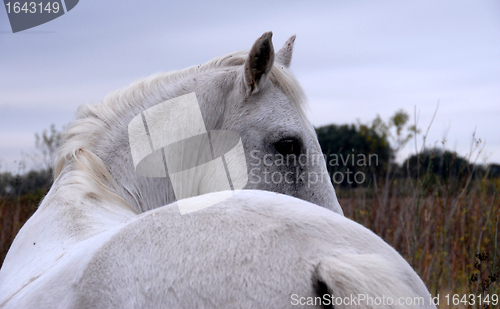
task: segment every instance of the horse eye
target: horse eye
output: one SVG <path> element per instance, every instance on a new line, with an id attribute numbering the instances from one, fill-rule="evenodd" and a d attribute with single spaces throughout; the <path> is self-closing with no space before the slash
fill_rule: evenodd
<path id="1" fill-rule="evenodd" d="M 291 154 L 298 156 L 301 152 L 301 145 L 299 140 L 295 139 L 284 139 L 274 143 L 274 145 L 275 149 L 281 154 L 285 156 L 288 155 L 293 155 Z"/>

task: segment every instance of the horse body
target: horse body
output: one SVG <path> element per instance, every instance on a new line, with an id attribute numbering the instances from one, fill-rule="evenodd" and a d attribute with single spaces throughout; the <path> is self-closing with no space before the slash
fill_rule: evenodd
<path id="1" fill-rule="evenodd" d="M 265 191 L 243 190 L 231 198 L 212 207 L 181 217 L 175 203 L 143 213 L 93 236 L 68 250 L 51 269 L 49 273 L 34 280 L 29 286 L 18 293 L 6 304 L 6 308 L 30 308 L 35 307 L 68 308 L 282 308 L 294 307 L 293 302 L 322 297 L 326 302 L 334 297 L 354 299 L 358 308 L 373 308 L 358 299 L 363 295 L 374 298 L 391 298 L 396 302 L 401 297 L 413 299 L 425 295 L 425 305 L 414 308 L 429 308 L 426 288 L 407 263 L 388 245 L 367 229 L 340 215 L 296 198 Z M 188 203 L 204 203 L 217 196 L 221 192 L 190 198 Z M 322 295 L 319 286 L 324 286 L 327 296 Z"/>
<path id="2" fill-rule="evenodd" d="M 153 76 L 105 98 L 99 106 L 81 106 L 77 117 L 64 134 L 64 141 L 57 157 L 54 184 L 36 212 L 21 229 L 10 249 L 0 271 L 0 308 L 134 308 L 231 307 L 254 308 L 292 308 L 292 294 L 298 297 L 345 296 L 364 293 L 372 296 L 424 296 L 428 308 L 428 293 L 421 280 L 398 254 L 373 233 L 344 217 L 327 174 L 324 160 L 315 163 L 321 152 L 314 130 L 303 114 L 303 93 L 287 69 L 290 62 L 294 36 L 275 55 L 271 41 L 271 34 L 267 33 L 256 42 L 249 53 L 234 53 L 180 72 Z M 240 135 L 244 146 L 249 178 L 246 190 L 235 192 L 232 197 L 211 207 L 181 216 L 169 179 L 143 177 L 135 173 L 127 137 L 127 125 L 135 115 L 156 104 L 195 91 L 207 130 L 232 130 Z M 192 197 L 181 202 L 196 206 L 220 197 L 224 192 L 197 195 L 207 191 L 206 184 L 218 180 L 204 174 L 201 180 L 189 184 Z M 279 164 L 284 155 L 307 153 L 307 164 Z M 263 181 L 271 173 L 290 174 L 294 182 Z M 316 174 L 315 182 L 299 175 Z"/>

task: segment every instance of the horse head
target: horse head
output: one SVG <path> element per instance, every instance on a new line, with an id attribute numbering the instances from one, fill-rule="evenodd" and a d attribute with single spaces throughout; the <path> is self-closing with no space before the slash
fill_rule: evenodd
<path id="1" fill-rule="evenodd" d="M 244 151 L 248 180 L 243 188 L 271 191 L 296 197 L 341 213 L 341 208 L 338 203 L 314 129 L 305 115 L 305 96 L 299 84 L 288 69 L 291 61 L 295 36 L 291 37 L 278 52 L 274 52 L 271 32 L 267 32 L 256 41 L 249 52 L 237 52 L 214 59 L 205 64 L 179 71 L 156 75 L 137 82 L 126 88 L 109 95 L 98 105 L 81 107 L 76 121 L 71 124 L 63 137 L 64 141 L 57 160 L 56 176 L 60 174 L 64 166 L 71 162 L 76 149 L 84 149 L 95 155 L 95 163 L 89 162 L 88 170 L 92 170 L 99 165 L 109 172 L 108 182 L 113 184 L 113 193 L 120 197 L 137 212 L 142 212 L 168 204 L 177 200 L 170 177 L 149 177 L 138 174 L 134 168 L 129 137 L 128 126 L 134 117 L 142 122 L 140 114 L 164 101 L 166 108 L 160 113 L 156 113 L 155 118 L 164 120 L 166 130 L 185 131 L 201 122 L 207 131 L 222 130 L 235 132 L 240 136 Z M 185 95 L 194 92 L 201 113 L 199 121 L 191 120 L 168 119 L 169 100 Z M 189 187 L 184 197 L 189 197 L 213 191 L 213 183 L 219 180 L 214 174 L 207 172 L 196 181 L 185 182 L 184 186 Z"/>

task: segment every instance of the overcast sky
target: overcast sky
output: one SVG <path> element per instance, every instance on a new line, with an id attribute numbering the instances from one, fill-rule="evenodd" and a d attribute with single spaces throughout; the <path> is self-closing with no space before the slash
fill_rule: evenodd
<path id="1" fill-rule="evenodd" d="M 314 126 L 372 121 L 378 113 L 385 120 L 400 109 L 406 110 L 413 120 L 415 105 L 418 113 L 418 125 L 425 133 L 439 100 L 439 109 L 427 139 L 429 145 L 440 143 L 446 137 L 446 147 L 464 156 L 469 154 L 473 131 L 486 145 L 479 161 L 500 162 L 500 1 L 467 1 L 280 1 L 253 1 L 248 3 L 213 1 L 93 1 L 85 0 L 61 17 L 32 29 L 12 34 L 5 8 L 0 8 L 0 157 L 2 161 L 0 171 L 15 170 L 14 160 L 19 160 L 22 153 L 33 153 L 35 134 L 55 123 L 58 129 L 72 120 L 78 106 L 85 103 L 97 103 L 108 93 L 157 72 L 181 69 L 206 62 L 215 57 L 238 50 L 249 49 L 257 38 L 266 31 L 274 31 L 273 42 L 278 49 L 292 33 L 297 35 L 291 69 L 304 88 L 309 100 L 309 116 Z M 408 154 L 416 149 L 413 142 L 402 153 Z"/>

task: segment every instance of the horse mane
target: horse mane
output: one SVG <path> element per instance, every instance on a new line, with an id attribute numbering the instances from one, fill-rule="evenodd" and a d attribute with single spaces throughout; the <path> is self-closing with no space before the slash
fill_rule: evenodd
<path id="1" fill-rule="evenodd" d="M 80 184 L 84 183 L 88 187 L 93 186 L 87 190 L 103 198 L 111 197 L 124 203 L 130 208 L 126 202 L 114 192 L 115 185 L 113 179 L 102 160 L 95 153 L 95 146 L 100 137 L 108 130 L 124 125 L 119 121 L 125 116 L 132 113 L 139 114 L 144 108 L 144 102 L 161 102 L 165 100 L 164 96 L 165 90 L 174 85 L 181 85 L 189 78 L 219 69 L 236 70 L 243 66 L 248 55 L 249 51 L 241 51 L 228 54 L 214 59 L 202 65 L 194 66 L 182 70 L 156 74 L 136 81 L 121 90 L 117 90 L 109 94 L 98 104 L 94 105 L 84 104 L 79 107 L 76 114 L 76 119 L 69 124 L 62 136 L 62 141 L 54 161 L 54 181 L 60 176 L 63 171 L 79 171 Z M 282 90 L 291 100 L 302 118 L 306 120 L 305 111 L 307 107 L 305 95 L 297 80 L 285 66 L 275 62 L 269 76 L 271 82 Z M 87 175 L 87 181 L 81 180 L 81 175 Z"/>

